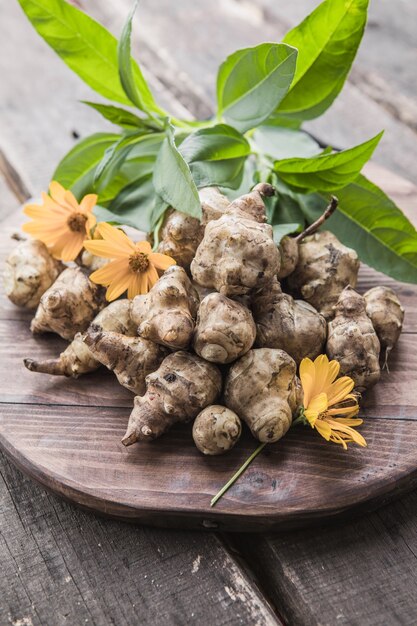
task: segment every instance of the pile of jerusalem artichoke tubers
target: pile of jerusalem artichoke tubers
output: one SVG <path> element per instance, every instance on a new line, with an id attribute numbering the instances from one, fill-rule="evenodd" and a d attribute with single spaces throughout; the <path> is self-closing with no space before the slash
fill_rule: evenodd
<path id="1" fill-rule="evenodd" d="M 104 290 L 89 280 L 90 267 L 83 265 L 67 267 L 53 259 L 44 245 L 35 240 L 20 242 L 7 261 L 4 282 L 7 295 L 14 304 L 37 310 L 31 325 L 32 333 L 54 332 L 71 343 L 59 357 L 43 361 L 25 358 L 25 366 L 34 372 L 77 377 L 104 365 L 115 373 L 120 384 L 136 394 L 123 445 L 158 438 L 176 422 L 194 421 L 192 433 L 197 449 L 208 455 L 222 454 L 233 447 L 241 436 L 242 419 L 259 442 L 275 442 L 287 432 L 303 400 L 296 368 L 305 356 L 313 359 L 323 352 L 340 363 L 340 373 L 351 377 L 361 393 L 380 379 L 380 350 L 385 363 L 401 332 L 404 311 L 395 293 L 387 287 L 376 287 L 361 296 L 355 290 L 360 262 L 355 251 L 346 247 L 330 232 L 310 227 L 301 236 L 285 237 L 277 248 L 271 226 L 267 224 L 264 200 L 275 192 L 271 184 L 256 184 L 253 191 L 231 202 L 215 188 L 201 189 L 202 221 L 171 209 L 165 216 L 158 251 L 173 257 L 177 264 L 169 268 L 147 294 L 105 305 Z M 338 204 L 333 198 L 327 218 Z"/>

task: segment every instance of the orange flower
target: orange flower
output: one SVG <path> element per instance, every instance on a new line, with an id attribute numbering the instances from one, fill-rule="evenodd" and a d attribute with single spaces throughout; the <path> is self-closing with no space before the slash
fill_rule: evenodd
<path id="1" fill-rule="evenodd" d="M 89 252 L 100 257 L 115 259 L 90 275 L 90 279 L 94 282 L 108 287 L 106 297 L 108 301 L 114 300 L 127 290 L 129 300 L 138 295 L 147 293 L 157 281 L 159 277 L 157 270 L 165 270 L 175 263 L 174 259 L 162 254 L 152 252 L 149 242 L 145 241 L 135 243 L 122 231 L 102 221 L 96 229 L 103 240 L 85 241 L 84 246 Z"/>
<path id="2" fill-rule="evenodd" d="M 22 228 L 24 232 L 28 233 L 48 246 L 53 256 L 64 261 L 71 261 L 75 259 L 83 247 L 84 240 L 89 237 L 90 229 L 96 224 L 96 217 L 91 213 L 97 201 L 97 195 L 93 194 L 86 195 L 79 204 L 70 190 L 65 190 L 57 181 L 51 181 L 49 189 L 50 195 L 42 193 L 43 204 L 27 204 L 23 212 L 34 220 L 24 224 Z"/>
<path id="3" fill-rule="evenodd" d="M 364 420 L 354 417 L 360 412 L 356 396 L 351 393 L 354 387 L 354 382 L 349 376 L 344 376 L 336 380 L 340 370 L 340 365 L 336 360 L 330 361 L 326 355 L 319 355 L 314 362 L 307 358 L 303 359 L 300 365 L 300 375 L 304 396 L 302 415 L 308 423 L 320 433 L 325 439 L 342 445 L 345 450 L 348 442 L 354 442 L 361 446 L 367 446 L 365 439 L 353 427 L 362 424 Z"/>

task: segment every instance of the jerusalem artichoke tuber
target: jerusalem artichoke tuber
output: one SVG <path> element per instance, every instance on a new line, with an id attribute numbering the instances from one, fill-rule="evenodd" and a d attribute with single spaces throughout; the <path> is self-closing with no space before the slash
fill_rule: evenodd
<path id="1" fill-rule="evenodd" d="M 213 405 L 207 407 L 200 412 L 194 421 L 192 433 L 196 447 L 205 455 L 221 455 L 234 447 L 241 435 L 241 423 L 239 417 L 232 411 L 223 406 L 217 405 Z"/>
<path id="2" fill-rule="evenodd" d="M 61 262 L 52 257 L 44 243 L 38 240 L 32 239 L 21 241 L 11 253 L 7 259 L 3 275 L 3 282 L 6 295 L 17 306 L 33 309 L 37 307 L 43 294 L 54 282 L 65 267 Z"/>
<path id="3" fill-rule="evenodd" d="M 349 286 L 343 290 L 335 307 L 335 317 L 328 325 L 327 355 L 331 359 L 337 360 L 340 364 L 340 374 L 349 376 L 354 380 L 357 391 L 361 392 L 375 384 L 380 378 L 379 356 L 380 352 L 380 343 L 371 321 L 366 312 L 366 304 L 365 299 Z"/>
<path id="4" fill-rule="evenodd" d="M 91 351 L 83 340 L 83 333 L 77 333 L 72 341 L 65 351 L 60 354 L 58 358 L 41 361 L 30 359 L 24 359 L 25 366 L 31 371 L 53 375 L 60 375 L 77 378 L 81 375 L 94 371 L 100 367 L 101 363 L 99 360 L 95 359 Z M 136 335 L 136 325 L 131 323 L 130 316 L 130 301 L 127 299 L 121 299 L 111 303 L 97 314 L 92 323 L 97 327 L 107 331 L 114 331 L 126 335 Z"/>
<path id="5" fill-rule="evenodd" d="M 121 442 L 127 446 L 139 441 L 147 441 L 157 438 L 177 422 L 184 422 L 193 419 L 201 410 L 215 401 L 221 392 L 222 381 L 220 372 L 216 366 L 205 361 L 199 357 L 187 352 L 179 351 L 166 357 L 157 371 L 147 376 L 146 381 L 147 392 L 143 397 L 137 396 L 134 401 L 134 408 L 130 416 L 127 431 Z"/>
<path id="6" fill-rule="evenodd" d="M 333 317 L 333 307 L 337 302 L 340 294 L 347 285 L 356 286 L 358 270 L 360 265 L 357 253 L 352 249 L 346 247 L 330 231 L 322 231 L 305 238 L 299 245 L 299 257 L 296 269 L 288 276 L 288 285 L 290 289 L 312 305 L 327 319 Z"/>
<path id="7" fill-rule="evenodd" d="M 157 369 L 168 354 L 168 350 L 164 347 L 153 342 L 140 337 L 126 336 L 116 332 L 103 330 L 92 324 L 82 338 L 95 358 L 110 370 L 114 372 L 120 384 L 136 394 L 141 395 L 145 392 L 145 380 L 146 376 Z"/>
<path id="8" fill-rule="evenodd" d="M 256 328 L 250 310 L 243 305 L 217 293 L 211 293 L 201 302 L 198 314 L 194 338 L 194 348 L 197 354 L 208 361 L 223 364 L 232 362 L 247 352 L 253 345 L 256 334 Z"/>
<path id="9" fill-rule="evenodd" d="M 273 193 L 275 188 L 267 184 L 261 184 L 256 186 L 252 192 L 232 202 L 227 209 L 224 215 L 217 220 L 209 222 L 206 227 L 204 237 L 198 248 L 194 259 L 191 264 L 191 272 L 195 281 L 203 287 L 214 287 L 221 295 L 230 296 L 246 294 L 268 283 L 279 270 L 280 256 L 272 237 L 272 227 L 266 224 L 265 208 L 262 198 Z"/>
<path id="10" fill-rule="evenodd" d="M 305 356 L 313 359 L 321 353 L 326 340 L 327 328 L 326 320 L 309 304 L 303 301 L 295 300 L 289 295 L 282 292 L 279 282 L 276 280 L 253 297 L 252 308 L 257 330 L 256 347 L 279 348 L 286 352 L 299 364 Z"/>
<path id="11" fill-rule="evenodd" d="M 255 438 L 262 442 L 274 442 L 284 436 L 291 424 L 293 416 L 301 404 L 301 394 L 299 382 L 296 376 L 296 363 L 284 350 L 262 348 L 251 350 L 235 363 L 231 367 L 226 379 L 224 395 L 226 406 L 234 411 L 246 422 Z"/>
<path id="12" fill-rule="evenodd" d="M 404 315 L 404 310 L 396 294 L 391 288 L 380 286 L 368 290 L 364 295 L 366 306 L 366 313 L 371 320 L 381 345 L 381 349 L 385 349 L 384 366 L 387 366 L 388 355 L 397 342 L 402 330 Z"/>
<path id="13" fill-rule="evenodd" d="M 176 265 L 169 267 L 146 296 L 137 296 L 132 302 L 131 313 L 132 321 L 138 325 L 138 334 L 145 339 L 149 339 L 173 349 L 186 349 L 191 341 L 194 329 L 194 323 L 199 303 L 198 295 L 191 283 L 184 269 Z"/>
<path id="14" fill-rule="evenodd" d="M 202 223 L 204 227 L 208 222 L 219 219 L 226 211 L 230 204 L 230 200 L 215 187 L 207 187 L 199 189 L 199 197 L 201 202 L 202 214 Z"/>
<path id="15" fill-rule="evenodd" d="M 158 252 L 170 256 L 182 267 L 188 270 L 193 259 L 198 246 L 203 236 L 203 229 L 199 220 L 176 210 L 171 209 L 166 215 L 160 231 L 160 242 L 158 246 Z"/>
<path id="16" fill-rule="evenodd" d="M 84 332 L 100 309 L 105 306 L 104 290 L 90 281 L 86 272 L 78 267 L 74 268 L 70 267 L 64 270 L 53 284 L 42 296 L 34 318 L 31 323 L 31 331 L 35 334 L 46 332 L 54 332 L 71 342 L 77 332 Z"/>

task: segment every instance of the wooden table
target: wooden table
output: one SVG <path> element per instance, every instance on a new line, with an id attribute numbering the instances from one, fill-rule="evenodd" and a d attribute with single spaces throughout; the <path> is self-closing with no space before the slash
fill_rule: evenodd
<path id="1" fill-rule="evenodd" d="M 362 518 L 313 529 L 258 536 L 158 530 L 127 525 L 88 514 L 43 491 L 1 457 L 0 510 L 0 623 L 18 626 L 137 624 L 211 624 L 378 625 L 414 625 L 417 620 L 417 492 Z M 4 218 L 29 196 L 46 188 L 55 163 L 79 137 L 106 127 L 94 113 L 76 101 L 91 97 L 89 91 L 54 55 L 36 35 L 14 1 L 0 0 L 0 175 L 0 214 Z M 142 0 L 136 25 L 137 54 L 160 101 L 176 114 L 210 115 L 216 66 L 233 49 L 265 40 L 276 40 L 318 2 L 314 0 L 260 0 L 249 2 L 245 0 L 184 0 L 180 2 Z M 378 1 L 372 6 L 369 29 L 356 67 L 333 112 L 309 124 L 310 130 L 333 145 L 347 146 L 370 136 L 383 126 L 387 131 L 376 160 L 411 179 L 417 179 L 416 105 L 412 95 L 415 90 L 415 39 L 417 10 L 412 0 Z M 118 34 L 130 0 L 86 0 L 76 2 Z"/>

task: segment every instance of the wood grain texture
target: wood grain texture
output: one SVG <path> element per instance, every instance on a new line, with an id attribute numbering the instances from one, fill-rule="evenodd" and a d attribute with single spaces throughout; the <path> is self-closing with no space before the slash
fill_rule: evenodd
<path id="1" fill-rule="evenodd" d="M 245 571 L 221 540 L 213 534 L 140 528 L 88 514 L 49 494 L 23 476 L 0 453 L 0 559 L 2 566 L 0 581 L 0 624 L 19 626 L 79 626 L 83 624 L 129 626 L 136 624 L 169 626 L 186 624 L 195 625 L 207 624 L 277 626 L 281 623 L 253 580 Z"/>

